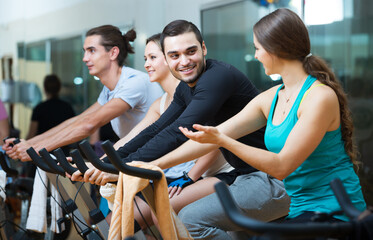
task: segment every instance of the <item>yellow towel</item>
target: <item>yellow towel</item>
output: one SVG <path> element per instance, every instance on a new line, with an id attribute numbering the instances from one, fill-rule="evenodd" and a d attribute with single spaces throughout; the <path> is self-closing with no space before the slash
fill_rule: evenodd
<path id="1" fill-rule="evenodd" d="M 109 233 L 109 240 L 120 240 L 133 235 L 134 233 L 134 209 L 133 200 L 136 194 L 146 188 L 149 184 L 149 180 L 120 173 L 117 185 L 111 222 Z M 182 240 L 193 239 L 173 210 L 169 203 L 167 182 L 163 173 L 161 180 L 154 181 L 154 206 L 150 206 L 157 217 L 159 223 L 161 235 L 164 240 L 173 240 L 178 239 Z M 162 170 L 158 167 L 150 164 L 137 162 L 136 164 L 130 163 L 129 165 L 158 171 Z M 152 202 L 151 196 L 144 191 L 143 193 L 146 199 L 151 200 L 147 202 Z"/>

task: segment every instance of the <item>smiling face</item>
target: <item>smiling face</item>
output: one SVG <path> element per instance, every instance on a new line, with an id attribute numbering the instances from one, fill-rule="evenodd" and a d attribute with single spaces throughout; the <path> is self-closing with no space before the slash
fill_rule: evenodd
<path id="1" fill-rule="evenodd" d="M 159 82 L 164 79 L 166 78 L 169 73 L 169 69 L 164 57 L 164 56 L 160 48 L 154 41 L 149 41 L 145 48 L 144 57 L 145 62 L 144 66 L 149 75 L 150 81 L 153 82 Z"/>
<path id="2" fill-rule="evenodd" d="M 113 59 L 113 55 L 112 52 L 114 48 L 113 47 L 110 51 L 106 51 L 103 45 L 101 45 L 101 36 L 97 35 L 94 35 L 86 37 L 83 48 L 84 49 L 84 53 L 83 62 L 85 62 L 91 75 L 99 77 L 109 68 L 111 61 Z"/>
<path id="3" fill-rule="evenodd" d="M 274 56 L 267 52 L 257 40 L 254 33 L 254 40 L 253 38 L 255 49 L 255 58 L 262 63 L 263 66 L 265 70 L 266 75 L 278 74 L 279 73 L 276 69 L 276 63 L 278 59 L 276 56 Z"/>
<path id="4" fill-rule="evenodd" d="M 164 51 L 169 68 L 172 74 L 178 79 L 185 82 L 191 87 L 195 86 L 198 79 L 203 72 L 205 68 L 205 57 L 207 53 L 207 50 L 204 43 L 200 44 L 197 39 L 193 32 L 189 32 L 174 36 L 169 36 L 164 39 Z"/>

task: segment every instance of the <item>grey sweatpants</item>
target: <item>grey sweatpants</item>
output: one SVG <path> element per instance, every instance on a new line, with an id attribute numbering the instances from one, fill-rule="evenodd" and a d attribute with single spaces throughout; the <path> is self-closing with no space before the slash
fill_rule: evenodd
<path id="1" fill-rule="evenodd" d="M 230 191 L 239 208 L 249 216 L 258 220 L 265 221 L 271 221 L 287 215 L 289 209 L 290 199 L 286 193 L 282 182 L 262 172 L 256 172 L 239 176 L 232 185 L 228 186 Z M 188 205 L 181 210 L 178 215 L 189 231 L 194 239 L 208 239 L 221 240 L 231 239 L 231 235 L 226 231 L 240 231 L 241 229 L 232 223 L 225 214 L 216 193 L 214 193 Z"/>

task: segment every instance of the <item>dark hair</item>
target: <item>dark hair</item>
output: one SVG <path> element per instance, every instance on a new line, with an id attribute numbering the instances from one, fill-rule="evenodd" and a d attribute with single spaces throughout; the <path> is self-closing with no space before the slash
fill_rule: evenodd
<path id="1" fill-rule="evenodd" d="M 157 44 L 160 49 L 161 49 L 161 45 L 160 41 L 161 33 L 156 33 L 158 34 L 155 34 L 150 37 L 146 40 L 146 44 L 150 43 L 148 42 L 153 42 Z"/>
<path id="2" fill-rule="evenodd" d="M 305 25 L 299 16 L 289 9 L 281 8 L 271 13 L 264 17 L 255 24 L 253 30 L 257 40 L 267 52 L 280 58 L 292 60 L 298 60 L 303 63 L 303 67 L 306 73 L 315 77 L 321 82 L 334 90 L 338 98 L 340 110 L 342 138 L 344 142 L 344 146 L 347 153 L 350 157 L 353 163 L 357 163 L 357 148 L 353 140 L 353 124 L 351 114 L 348 105 L 347 96 L 332 70 L 328 66 L 325 61 L 320 58 L 313 55 L 309 56 L 310 50 L 310 41 L 308 31 Z"/>
<path id="3" fill-rule="evenodd" d="M 57 75 L 53 74 L 51 74 L 46 76 L 45 76 L 43 85 L 44 85 L 45 92 L 50 95 L 51 95 L 52 98 L 57 97 L 61 88 L 61 82 Z"/>
<path id="4" fill-rule="evenodd" d="M 197 39 L 201 45 L 202 46 L 203 39 L 201 33 L 197 27 L 191 22 L 184 20 L 175 20 L 168 24 L 163 30 L 160 39 L 162 51 L 164 52 L 164 39 L 167 37 L 177 36 L 185 33 L 192 32 L 194 33 Z"/>
<path id="5" fill-rule="evenodd" d="M 129 30 L 126 34 L 122 35 L 122 34 L 118 27 L 110 25 L 105 25 L 97 27 L 91 29 L 86 33 L 86 37 L 94 35 L 98 35 L 101 36 L 101 40 L 100 44 L 104 46 L 107 52 L 115 46 L 119 47 L 119 54 L 117 60 L 119 66 L 123 66 L 127 57 L 128 53 L 134 53 L 133 47 L 129 44 L 136 39 L 136 33 L 134 29 Z"/>

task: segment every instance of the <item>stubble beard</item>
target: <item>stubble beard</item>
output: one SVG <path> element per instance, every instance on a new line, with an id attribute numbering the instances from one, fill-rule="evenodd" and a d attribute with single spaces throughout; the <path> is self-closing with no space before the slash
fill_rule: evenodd
<path id="1" fill-rule="evenodd" d="M 203 58 L 199 67 L 197 70 L 197 74 L 193 78 L 189 79 L 185 79 L 178 75 L 173 71 L 171 71 L 172 75 L 179 80 L 184 82 L 188 84 L 192 84 L 196 82 L 200 77 L 205 70 L 205 58 Z"/>

